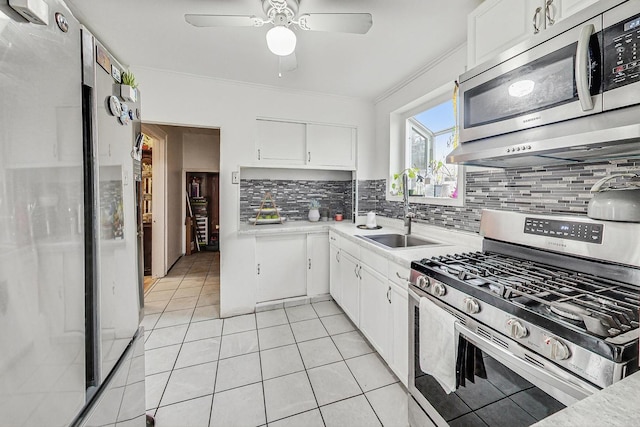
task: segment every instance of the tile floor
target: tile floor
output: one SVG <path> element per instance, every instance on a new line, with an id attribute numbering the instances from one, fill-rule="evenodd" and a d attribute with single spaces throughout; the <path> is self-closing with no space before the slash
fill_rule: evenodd
<path id="1" fill-rule="evenodd" d="M 332 300 L 221 319 L 219 315 L 219 253 L 205 252 L 181 258 L 166 277 L 159 280 L 145 297 L 146 400 L 148 413 L 154 415 L 157 427 L 178 426 L 310 426 L 408 426 L 406 390 L 382 360 Z"/>

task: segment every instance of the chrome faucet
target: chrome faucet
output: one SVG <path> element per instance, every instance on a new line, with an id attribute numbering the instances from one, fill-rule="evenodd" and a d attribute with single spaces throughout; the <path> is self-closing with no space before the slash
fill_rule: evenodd
<path id="1" fill-rule="evenodd" d="M 409 202 L 408 185 L 408 177 L 406 173 L 402 177 L 403 192 L 404 214 L 404 229 L 405 235 L 411 235 L 411 224 L 412 218 L 415 218 L 415 213 L 409 212 L 410 208 Z"/>

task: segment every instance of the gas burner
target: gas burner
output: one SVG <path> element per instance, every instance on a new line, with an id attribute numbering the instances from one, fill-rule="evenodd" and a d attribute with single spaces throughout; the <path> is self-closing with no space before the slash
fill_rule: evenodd
<path id="1" fill-rule="evenodd" d="M 567 303 L 557 303 L 548 307 L 549 311 L 559 316 L 572 320 L 580 321 L 582 320 L 582 316 L 576 313 L 577 310 L 581 310 L 580 307 Z M 585 314 L 589 314 L 585 310 Z"/>

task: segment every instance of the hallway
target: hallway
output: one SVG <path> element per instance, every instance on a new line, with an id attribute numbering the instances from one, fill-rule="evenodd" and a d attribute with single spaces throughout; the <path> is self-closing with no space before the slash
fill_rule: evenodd
<path id="1" fill-rule="evenodd" d="M 333 301 L 323 301 L 223 319 L 219 319 L 219 252 L 204 252 L 181 258 L 166 277 L 159 280 L 145 298 L 146 359 L 146 412 L 155 416 L 158 427 L 177 426 L 288 426 L 407 426 L 406 391 L 382 360 Z"/>

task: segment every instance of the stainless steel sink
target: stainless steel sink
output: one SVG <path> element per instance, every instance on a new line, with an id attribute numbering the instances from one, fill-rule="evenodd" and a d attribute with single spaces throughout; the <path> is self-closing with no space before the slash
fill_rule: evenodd
<path id="1" fill-rule="evenodd" d="M 367 236 L 362 235 L 356 236 L 363 239 L 371 241 L 374 243 L 393 249 L 397 248 L 420 247 L 418 246 L 437 245 L 442 243 L 420 238 L 412 235 L 392 234 L 379 234 Z"/>

